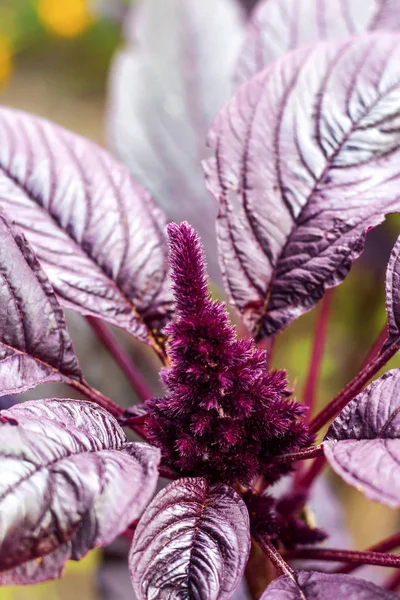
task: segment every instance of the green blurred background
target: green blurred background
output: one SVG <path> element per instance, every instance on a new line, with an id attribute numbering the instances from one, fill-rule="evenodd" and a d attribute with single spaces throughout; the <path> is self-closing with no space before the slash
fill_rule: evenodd
<path id="1" fill-rule="evenodd" d="M 104 145 L 104 115 L 106 103 L 107 75 L 113 54 L 122 42 L 121 21 L 128 4 L 125 0 L 0 0 L 0 103 L 41 115 Z M 390 218 L 381 233 L 375 234 L 368 247 L 366 258 L 356 264 L 347 280 L 334 292 L 333 313 L 329 328 L 327 346 L 319 388 L 318 401 L 321 407 L 356 373 L 369 348 L 385 323 L 384 284 L 384 264 L 391 244 L 400 229 L 399 218 Z M 93 600 L 97 598 L 94 580 L 94 574 L 102 554 L 98 551 L 92 553 L 79 564 L 71 563 L 64 578 L 60 581 L 27 588 L 0 588 L 0 600 Z M 362 548 L 392 532 L 398 527 L 397 514 L 384 507 L 368 501 L 356 490 L 347 488 L 338 480 L 332 478 L 338 493 L 347 504 L 347 520 L 355 540 L 355 547 Z M 301 397 L 311 348 L 313 327 L 318 312 L 318 308 L 297 321 L 279 336 L 274 355 L 274 366 L 287 369 L 297 397 Z M 400 366 L 400 357 L 392 360 L 389 367 Z M 100 380 L 96 385 L 102 388 Z"/>

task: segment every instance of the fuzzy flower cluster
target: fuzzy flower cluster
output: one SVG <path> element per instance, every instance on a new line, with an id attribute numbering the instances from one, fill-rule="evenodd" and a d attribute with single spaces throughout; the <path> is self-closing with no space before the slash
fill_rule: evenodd
<path id="1" fill-rule="evenodd" d="M 304 408 L 290 398 L 285 371 L 268 371 L 266 352 L 258 349 L 252 339 L 237 339 L 235 329 L 230 323 L 225 304 L 211 299 L 208 291 L 204 254 L 198 236 L 186 222 L 180 225 L 172 224 L 168 228 L 175 309 L 175 320 L 167 327 L 169 367 L 162 370 L 161 377 L 167 392 L 166 397 L 148 401 L 147 433 L 155 445 L 161 449 L 164 462 L 183 474 L 204 476 L 209 479 L 231 483 L 237 480 L 247 486 L 255 476 L 262 474 L 271 483 L 291 468 L 274 460 L 278 455 L 298 450 L 309 445 L 311 439 L 303 419 Z"/>

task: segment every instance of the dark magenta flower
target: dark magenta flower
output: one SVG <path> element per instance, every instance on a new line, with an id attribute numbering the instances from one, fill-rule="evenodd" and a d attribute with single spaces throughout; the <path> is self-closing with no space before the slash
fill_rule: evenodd
<path id="1" fill-rule="evenodd" d="M 212 480 L 231 482 L 238 480 L 243 484 L 249 484 L 256 475 L 262 474 L 270 483 L 291 468 L 286 465 L 271 465 L 271 458 L 280 454 L 298 450 L 309 445 L 311 440 L 303 418 L 305 408 L 290 398 L 285 371 L 268 371 L 266 350 L 259 350 L 252 339 L 237 339 L 235 327 L 230 324 L 225 304 L 211 299 L 207 287 L 207 278 L 204 255 L 199 237 L 185 221 L 182 225 L 171 224 L 168 229 L 175 307 L 175 319 L 167 328 L 169 367 L 162 370 L 161 377 L 167 391 L 164 398 L 149 401 L 148 433 L 152 440 L 161 450 L 165 463 L 182 473 L 203 475 Z"/>

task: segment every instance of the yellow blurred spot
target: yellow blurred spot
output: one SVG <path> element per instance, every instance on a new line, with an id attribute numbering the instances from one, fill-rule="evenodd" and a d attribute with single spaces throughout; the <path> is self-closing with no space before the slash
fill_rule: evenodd
<path id="1" fill-rule="evenodd" d="M 0 34 L 0 87 L 6 83 L 11 73 L 12 69 L 13 60 L 12 59 L 12 46 L 10 40 L 6 37 Z"/>
<path id="2" fill-rule="evenodd" d="M 67 569 L 66 573 L 87 572 L 94 572 L 99 564 L 101 558 L 102 550 L 97 548 L 88 553 L 82 560 L 78 561 L 69 561 L 67 564 Z"/>
<path id="3" fill-rule="evenodd" d="M 72 38 L 81 34 L 89 28 L 93 22 L 93 17 L 88 8 L 88 4 L 87 0 L 38 0 L 37 5 L 37 9 L 39 17 L 42 23 L 50 32 L 63 37 Z"/>

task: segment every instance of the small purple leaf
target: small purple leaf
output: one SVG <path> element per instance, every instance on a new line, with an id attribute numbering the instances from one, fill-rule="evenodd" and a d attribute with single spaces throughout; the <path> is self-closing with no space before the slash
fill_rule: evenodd
<path id="1" fill-rule="evenodd" d="M 29 578 L 42 579 L 53 570 L 49 559 L 41 570 L 35 570 L 34 564 L 15 569 L 27 561 L 45 556 L 58 550 L 54 556 L 54 573 L 61 571 L 61 562 L 66 557 L 76 560 L 80 559 L 92 548 L 109 543 L 140 515 L 154 492 L 158 476 L 159 450 L 141 443 L 130 443 L 114 418 L 103 409 L 88 402 L 82 401 L 49 399 L 25 402 L 3 412 L 4 416 L 16 418 L 19 426 L 0 425 L 0 455 L 2 463 L 2 477 L 0 483 L 0 571 L 14 571 L 4 574 L 3 578 L 12 577 L 15 584 Z"/>
<path id="2" fill-rule="evenodd" d="M 400 368 L 388 372 L 372 383 L 346 406 L 330 427 L 323 443 L 324 452 L 332 468 L 348 483 L 356 487 L 371 499 L 395 507 L 400 507 Z"/>
<path id="3" fill-rule="evenodd" d="M 289 54 L 240 87 L 236 94 L 218 115 L 208 136 L 216 157 L 205 164 L 208 186 L 219 202 L 218 239 L 226 286 L 232 299 L 257 338 L 273 335 L 316 304 L 326 290 L 341 283 L 362 251 L 367 230 L 382 222 L 386 214 L 399 210 L 399 137 L 400 123 L 397 110 L 400 87 L 398 68 L 400 57 L 400 37 L 386 32 L 360 36 L 304 48 Z"/>
<path id="4" fill-rule="evenodd" d="M 165 218 L 149 196 L 132 178 L 126 168 L 94 144 L 43 119 L 10 109 L 0 108 L 0 209 L 24 231 L 59 297 L 66 306 L 82 313 L 102 318 L 125 329 L 143 341 L 154 344 L 152 328 L 164 323 L 170 300 L 165 259 L 166 251 L 164 235 Z"/>
<path id="5" fill-rule="evenodd" d="M 379 29 L 396 30 L 400 28 L 400 13 L 398 0 L 373 0 L 369 2 L 361 0 L 304 0 L 263 0 L 252 14 L 245 43 L 240 57 L 235 79 L 240 83 L 248 80 L 266 66 L 286 53 L 303 45 L 331 38 L 337 38 Z"/>
<path id="6" fill-rule="evenodd" d="M 295 573 L 295 581 L 288 576 L 280 577 L 271 583 L 259 600 L 340 600 L 344 599 L 353 600 L 398 600 L 399 596 L 392 592 L 387 591 L 367 581 L 346 575 L 342 575 L 328 574 L 310 571 L 299 571 Z"/>
<path id="7" fill-rule="evenodd" d="M 188 220 L 200 234 L 206 247 L 211 276 L 215 279 L 221 277 L 217 259 L 214 224 L 217 212 L 215 203 L 205 188 L 200 161 L 210 154 L 205 143 L 207 131 L 216 113 L 229 97 L 232 90 L 233 73 L 244 37 L 244 16 L 238 0 L 145 0 L 139 8 L 133 7 L 126 21 L 126 47 L 118 54 L 111 72 L 108 135 L 111 147 L 116 154 L 129 168 L 138 181 L 150 190 L 171 219 L 178 222 Z"/>
<path id="8" fill-rule="evenodd" d="M 400 335 L 400 237 L 399 237 L 392 250 L 387 268 L 386 277 L 386 305 L 388 321 L 388 339 L 385 347 L 399 341 Z"/>
<path id="9" fill-rule="evenodd" d="M 227 485 L 219 484 L 211 486 L 202 478 L 184 478 L 172 483 L 159 493 L 146 510 L 137 527 L 131 548 L 129 560 L 131 576 L 135 592 L 139 600 L 170 598 L 195 598 L 199 600 L 229 600 L 241 581 L 250 548 L 249 519 L 246 506 L 238 494 Z"/>
<path id="10" fill-rule="evenodd" d="M 24 237 L 18 233 L 0 215 L 0 388 L 0 396 L 22 392 L 42 383 L 62 381 L 67 382 L 72 379 L 80 381 L 82 376 L 66 325 L 65 318 L 51 285 Z"/>

